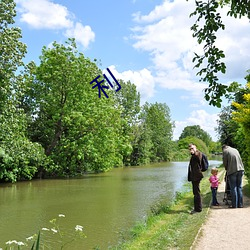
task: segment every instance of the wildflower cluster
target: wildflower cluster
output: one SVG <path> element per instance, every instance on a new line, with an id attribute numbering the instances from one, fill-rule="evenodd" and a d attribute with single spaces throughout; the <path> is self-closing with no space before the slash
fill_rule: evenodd
<path id="1" fill-rule="evenodd" d="M 14 244 L 18 246 L 23 246 L 26 244 L 21 241 L 11 240 L 10 240 L 6 242 L 6 245 L 10 245 Z"/>
<path id="2" fill-rule="evenodd" d="M 38 234 L 35 234 L 26 238 L 26 242 L 19 241 L 15 240 L 9 240 L 4 244 L 9 245 L 3 249 L 8 250 L 16 249 L 15 248 L 17 245 L 17 249 L 20 250 L 22 246 L 26 246 L 27 247 L 29 246 L 29 242 L 33 243 L 33 244 L 31 248 L 32 250 L 34 246 L 36 243 L 36 249 L 38 249 L 41 247 L 48 247 L 48 243 L 46 242 L 46 238 L 50 238 L 54 235 L 58 235 L 59 239 L 55 240 L 55 242 L 59 242 L 61 244 L 60 249 L 63 249 L 64 246 L 74 241 L 78 238 L 82 238 L 80 239 L 86 238 L 86 236 L 83 232 L 83 226 L 79 225 L 76 225 L 74 229 L 75 229 L 73 235 L 72 233 L 68 233 L 62 232 L 57 221 L 57 219 L 53 219 L 49 222 L 53 225 L 50 228 L 44 227 L 41 229 L 42 233 L 37 235 Z M 63 218 L 66 216 L 63 214 L 59 214 L 58 216 L 59 218 Z M 47 242 L 49 242 L 53 245 L 53 240 L 51 239 Z M 49 232 L 53 233 L 49 235 Z M 48 232 L 46 236 L 46 231 Z M 3 250 L 1 247 L 0 250 Z"/>

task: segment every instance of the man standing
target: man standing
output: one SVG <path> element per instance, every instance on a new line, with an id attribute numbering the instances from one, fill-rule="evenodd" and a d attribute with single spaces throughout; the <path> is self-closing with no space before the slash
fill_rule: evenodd
<path id="1" fill-rule="evenodd" d="M 243 165 L 241 157 L 237 149 L 234 148 L 227 145 L 223 145 L 222 147 L 223 153 L 223 164 L 227 172 L 227 175 L 230 187 L 231 195 L 232 199 L 232 203 L 230 207 L 231 208 L 242 208 L 243 206 L 242 184 L 242 179 L 244 172 L 244 165 Z"/>
<path id="2" fill-rule="evenodd" d="M 188 169 L 188 181 L 190 181 L 192 182 L 192 186 L 194 198 L 194 208 L 191 212 L 191 214 L 192 214 L 203 211 L 202 210 L 202 206 L 200 190 L 200 182 L 203 177 L 202 171 L 201 170 L 201 166 L 202 152 L 198 151 L 195 144 L 189 144 L 189 148 L 191 155 L 190 161 Z"/>

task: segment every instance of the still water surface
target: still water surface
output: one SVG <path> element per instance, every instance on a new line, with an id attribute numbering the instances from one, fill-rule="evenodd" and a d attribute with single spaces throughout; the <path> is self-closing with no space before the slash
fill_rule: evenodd
<path id="1" fill-rule="evenodd" d="M 170 162 L 168 163 L 154 164 L 146 166 L 140 167 L 118 168 L 106 173 L 94 175 L 88 175 L 80 179 L 46 180 L 38 180 L 13 184 L 1 184 L 0 189 L 0 247 L 4 248 L 6 241 L 11 240 L 25 241 L 25 238 L 37 233 L 42 227 L 51 228 L 50 220 L 56 218 L 64 232 L 71 235 L 74 231 L 75 225 L 82 225 L 87 238 L 81 241 L 74 242 L 63 249 L 92 249 L 98 245 L 101 249 L 108 249 L 108 246 L 116 245 L 122 233 L 130 228 L 138 221 L 142 221 L 149 211 L 151 206 L 165 197 L 169 198 L 169 203 L 173 198 L 176 191 L 180 191 L 186 182 L 188 162 Z M 218 161 L 210 161 L 210 165 L 217 166 L 222 162 Z M 50 240 L 55 241 L 57 236 L 53 235 Z M 64 214 L 66 218 L 58 217 L 59 214 Z"/>

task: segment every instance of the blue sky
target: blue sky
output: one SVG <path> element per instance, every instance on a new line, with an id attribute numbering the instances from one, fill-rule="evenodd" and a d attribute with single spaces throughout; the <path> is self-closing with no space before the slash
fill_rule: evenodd
<path id="1" fill-rule="evenodd" d="M 25 59 L 26 63 L 32 60 L 38 63 L 43 45 L 48 46 L 54 41 L 63 42 L 69 37 L 75 37 L 78 44 L 78 49 L 91 59 L 96 59 L 101 62 L 100 68 L 104 70 L 108 67 L 117 79 L 129 80 L 135 84 L 141 95 L 141 104 L 148 102 L 153 103 L 157 102 L 166 103 L 170 108 L 172 120 L 175 122 L 174 139 L 178 138 L 184 127 L 194 125 L 199 125 L 211 135 L 213 139 L 217 140 L 214 129 L 217 125 L 218 114 L 220 109 L 208 105 L 204 98 L 203 90 L 207 85 L 199 82 L 192 64 L 193 53 L 202 51 L 202 47 L 198 46 L 189 28 L 195 20 L 189 18 L 189 14 L 194 10 L 194 1 L 178 0 L 100 0 L 16 0 L 17 10 L 16 25 L 22 29 L 23 41 L 28 47 L 28 53 Z M 221 13 L 226 26 L 226 30 L 218 34 L 218 46 L 224 50 L 226 55 L 227 73 L 219 79 L 226 84 L 236 81 L 245 84 L 246 71 L 250 68 L 250 24 L 248 18 L 236 19 L 226 16 L 227 9 L 222 9 Z"/>

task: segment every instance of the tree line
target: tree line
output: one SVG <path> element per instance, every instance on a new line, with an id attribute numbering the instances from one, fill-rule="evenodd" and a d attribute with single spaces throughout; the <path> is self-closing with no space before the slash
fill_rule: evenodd
<path id="1" fill-rule="evenodd" d="M 121 88 L 117 93 L 111 89 L 105 90 L 110 98 L 99 98 L 97 89 L 92 89 L 90 82 L 102 73 L 96 62 L 92 61 L 77 50 L 77 46 L 74 39 L 68 39 L 63 45 L 55 42 L 50 48 L 43 46 L 39 64 L 32 62 L 24 64 L 23 59 L 28 49 L 20 40 L 22 36 L 20 29 L 14 26 L 15 8 L 15 2 L 11 0 L 5 0 L 0 3 L 1 14 L 0 19 L 0 56 L 0 84 L 1 90 L 0 95 L 0 180 L 13 182 L 24 179 L 31 179 L 36 177 L 59 176 L 72 176 L 89 172 L 95 172 L 106 171 L 117 166 L 145 164 L 151 162 L 170 160 L 173 124 L 170 117 L 170 110 L 166 104 L 160 103 L 140 105 L 140 96 L 133 83 L 119 80 Z"/>

